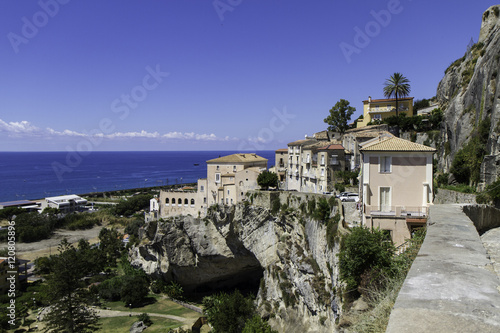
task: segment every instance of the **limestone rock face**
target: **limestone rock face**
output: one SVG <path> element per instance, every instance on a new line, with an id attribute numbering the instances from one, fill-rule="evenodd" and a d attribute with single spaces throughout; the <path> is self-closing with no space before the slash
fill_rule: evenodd
<path id="1" fill-rule="evenodd" d="M 438 85 L 437 94 L 438 101 L 444 112 L 444 125 L 441 132 L 439 151 L 439 166 L 442 170 L 449 171 L 453 158 L 458 150 L 465 145 L 470 138 L 471 134 L 482 120 L 488 117 L 491 121 L 490 132 L 487 148 L 487 155 L 481 168 L 481 178 L 480 187 L 490 184 L 500 175 L 500 165 L 496 163 L 499 159 L 500 147 L 499 127 L 500 113 L 499 91 L 500 92 L 498 73 L 500 69 L 500 6 L 496 5 L 489 8 L 483 15 L 479 42 L 467 51 L 463 58 L 456 60 L 446 71 L 444 77 Z"/>
<path id="2" fill-rule="evenodd" d="M 183 217 L 171 222 L 150 222 L 147 226 L 140 246 L 131 249 L 130 254 L 132 265 L 142 268 L 148 274 L 168 280 L 174 279 L 183 286 L 184 290 L 194 292 L 204 292 L 218 288 L 239 286 L 251 283 L 258 287 L 256 302 L 261 315 L 270 318 L 270 324 L 281 332 L 334 332 L 338 308 L 333 289 L 337 286 L 337 248 L 329 249 L 326 240 L 326 227 L 323 223 L 305 218 L 297 213 L 289 212 L 283 215 L 273 216 L 267 208 L 241 204 L 236 206 L 211 208 L 205 219 L 197 219 L 190 217 Z"/>

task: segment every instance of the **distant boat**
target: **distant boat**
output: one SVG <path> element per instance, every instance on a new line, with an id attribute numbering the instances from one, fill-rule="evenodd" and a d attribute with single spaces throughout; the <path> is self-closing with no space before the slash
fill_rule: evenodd
<path id="1" fill-rule="evenodd" d="M 199 163 L 194 163 L 194 166 L 199 166 Z"/>

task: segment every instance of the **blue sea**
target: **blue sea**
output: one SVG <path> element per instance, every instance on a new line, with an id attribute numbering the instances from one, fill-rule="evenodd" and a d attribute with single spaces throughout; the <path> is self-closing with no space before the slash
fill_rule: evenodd
<path id="1" fill-rule="evenodd" d="M 109 191 L 196 182 L 200 178 L 206 178 L 206 161 L 221 156 L 238 153 L 234 151 L 156 151 L 152 152 L 93 152 L 85 156 L 74 153 L 62 152 L 0 152 L 0 202 L 18 200 L 30 200 L 59 195 Z M 268 167 L 274 165 L 274 151 L 256 151 L 258 155 L 268 159 Z"/>

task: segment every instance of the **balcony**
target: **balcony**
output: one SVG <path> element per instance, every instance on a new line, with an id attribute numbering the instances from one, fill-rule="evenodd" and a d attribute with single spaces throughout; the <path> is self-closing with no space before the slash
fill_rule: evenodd
<path id="1" fill-rule="evenodd" d="M 403 217 L 409 219 L 419 220 L 428 216 L 428 207 L 424 206 L 384 206 L 386 207 L 364 205 L 364 211 L 365 215 L 380 217 Z M 413 222 L 419 222 L 417 221 L 410 221 Z"/>
<path id="2" fill-rule="evenodd" d="M 394 107 L 380 107 L 378 108 L 370 108 L 368 109 L 368 113 L 373 113 L 390 112 L 394 111 L 397 109 Z M 401 105 L 398 109 L 398 111 L 407 111 L 410 109 L 407 107 L 401 107 Z"/>

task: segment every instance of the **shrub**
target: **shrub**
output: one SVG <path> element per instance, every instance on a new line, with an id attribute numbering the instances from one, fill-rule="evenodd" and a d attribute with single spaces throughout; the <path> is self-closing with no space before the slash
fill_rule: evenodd
<path id="1" fill-rule="evenodd" d="M 331 210 L 330 206 L 325 198 L 321 198 L 318 202 L 318 203 L 314 212 L 314 218 L 321 221 L 325 221 L 329 218 Z"/>
<path id="2" fill-rule="evenodd" d="M 138 320 L 143 322 L 144 324 L 144 325 L 148 326 L 148 327 L 152 325 L 153 323 L 150 317 L 147 313 L 142 313 L 138 316 Z"/>
<path id="3" fill-rule="evenodd" d="M 336 183 L 335 185 L 335 189 L 340 192 L 345 192 L 345 185 L 341 183 Z"/>
<path id="4" fill-rule="evenodd" d="M 275 197 L 272 199 L 271 206 L 271 213 L 274 215 L 278 213 L 280 209 L 281 204 L 280 203 L 279 197 Z"/>
<path id="5" fill-rule="evenodd" d="M 278 178 L 277 174 L 266 170 L 260 173 L 257 178 L 257 182 L 260 187 L 264 189 L 268 189 L 270 187 L 277 187 L 278 185 Z"/>
<path id="6" fill-rule="evenodd" d="M 242 332 L 246 322 L 255 315 L 255 306 L 252 299 L 248 297 L 244 297 L 237 289 L 232 294 L 222 293 L 215 295 L 204 297 L 203 300 L 204 313 L 215 332 L 234 333 Z"/>
<path id="7" fill-rule="evenodd" d="M 347 290 L 356 290 L 360 283 L 362 274 L 374 268 L 376 268 L 386 273 L 389 273 L 392 265 L 392 258 L 395 249 L 388 237 L 383 231 L 376 229 L 372 231 L 363 227 L 354 227 L 351 233 L 344 238 L 339 254 L 339 263 L 340 279 L 347 284 Z"/>

